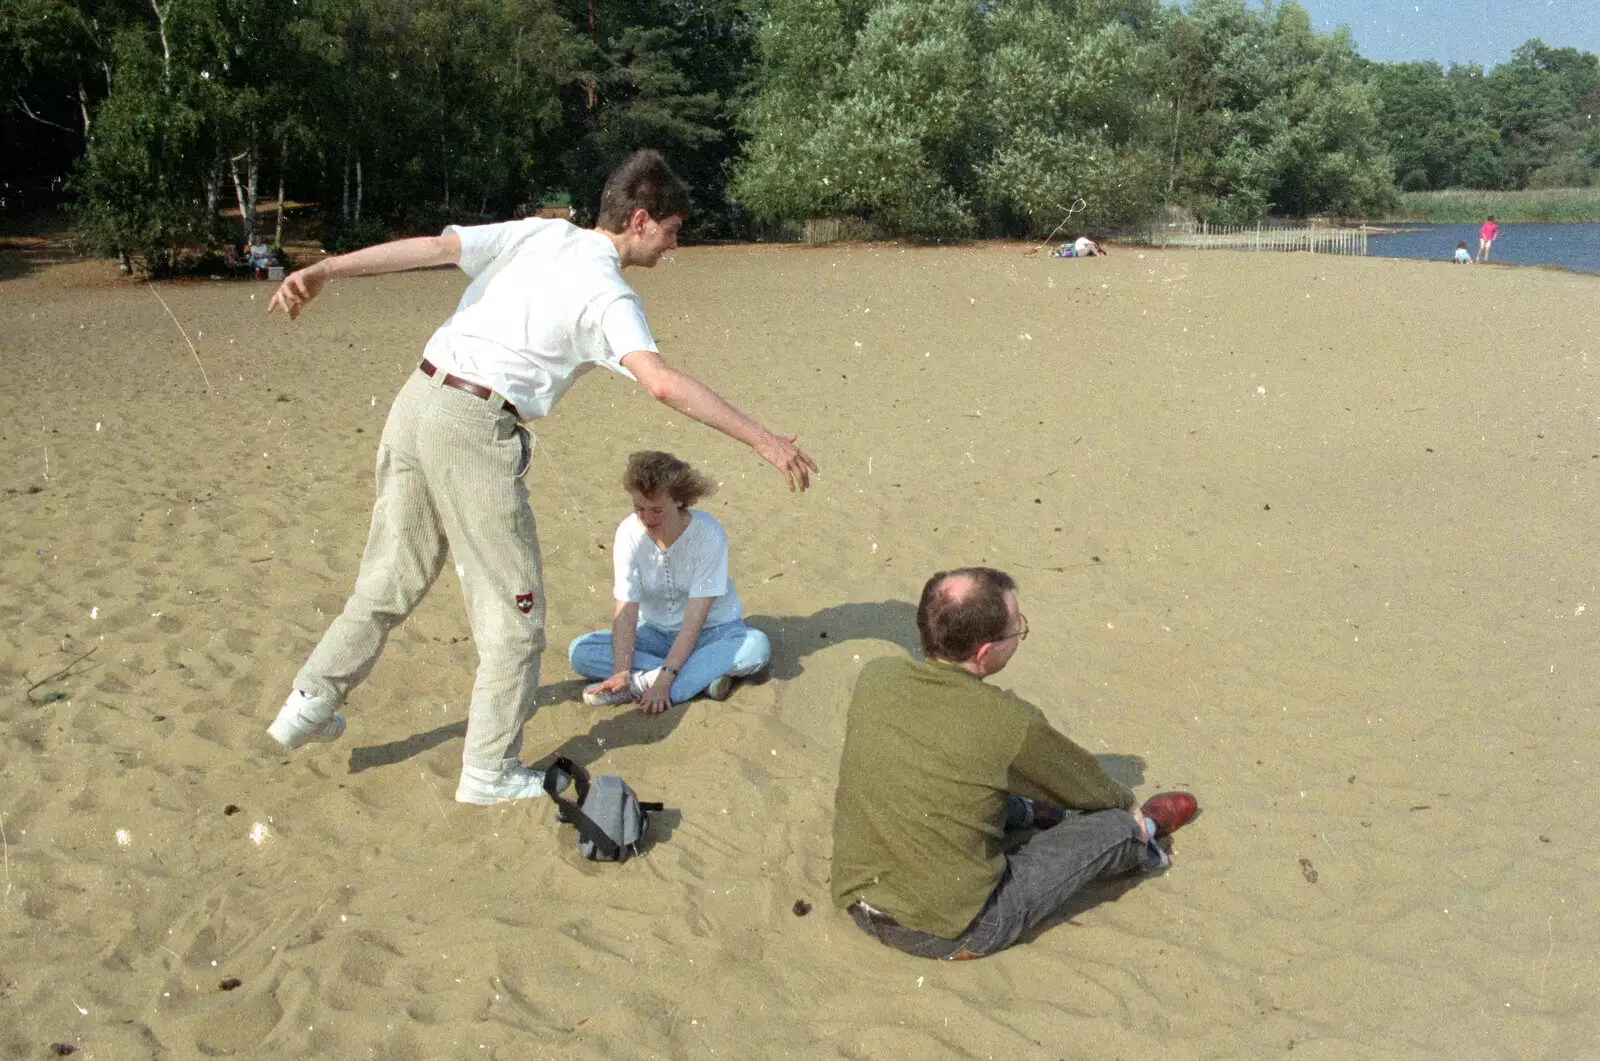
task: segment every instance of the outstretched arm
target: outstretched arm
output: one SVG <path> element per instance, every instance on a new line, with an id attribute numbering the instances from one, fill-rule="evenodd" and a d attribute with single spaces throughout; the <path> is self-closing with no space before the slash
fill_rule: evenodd
<path id="1" fill-rule="evenodd" d="M 623 356 L 622 363 L 656 400 L 751 447 L 757 454 L 784 475 L 791 489 L 805 490 L 809 486 L 810 474 L 817 470 L 816 462 L 795 445 L 796 436 L 782 436 L 775 434 L 734 407 L 709 387 L 691 376 L 668 367 L 656 352 L 640 350 Z"/>
<path id="2" fill-rule="evenodd" d="M 638 622 L 639 603 L 620 601 L 615 602 L 614 616 L 612 628 L 612 641 L 614 660 L 614 673 L 599 684 L 598 689 L 605 692 L 620 692 L 628 688 L 632 670 L 632 662 Z"/>
<path id="3" fill-rule="evenodd" d="M 448 231 L 438 236 L 409 238 L 376 245 L 345 254 L 330 257 L 287 276 L 268 304 L 268 314 L 275 309 L 283 309 L 291 319 L 296 319 L 304 306 L 317 296 L 329 280 L 346 277 L 387 273 L 447 264 L 460 264 L 461 240 L 456 233 Z"/>

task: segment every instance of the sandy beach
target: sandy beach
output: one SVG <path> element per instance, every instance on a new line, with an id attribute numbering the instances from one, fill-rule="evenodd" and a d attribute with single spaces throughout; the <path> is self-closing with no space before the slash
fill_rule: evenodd
<path id="1" fill-rule="evenodd" d="M 285 754 L 264 733 L 299 666 L 351 588 L 370 513 L 374 449 L 390 402 L 465 284 L 455 270 L 339 282 L 297 323 L 265 316 L 266 282 L 129 283 L 103 262 L 33 263 L 0 279 L 3 607 L 0 611 L 0 1057 L 172 1061 L 194 1058 L 611 1059 L 1577 1059 L 1600 1051 L 1600 910 L 1595 833 L 1600 435 L 1600 279 L 1547 271 L 1317 256 L 1117 249 L 1109 259 L 1065 261 L 985 246 L 688 247 L 632 279 L 665 355 L 774 428 L 798 433 L 823 475 L 801 496 L 742 447 L 674 414 L 619 377 L 592 373 L 541 423 L 529 479 L 543 544 L 551 639 L 524 757 L 569 755 L 666 803 L 643 856 L 622 866 L 585 863 L 548 801 L 485 810 L 452 801 L 476 656 L 450 569 L 348 704 L 342 741 Z M 1090 892 L 1027 944 L 980 962 L 913 960 L 867 939 L 828 900 L 832 799 L 849 689 L 863 661 L 915 645 L 914 601 L 932 571 L 974 562 L 1011 571 L 1033 634 L 997 682 L 1026 696 L 1142 794 L 1184 787 L 1203 802 L 1164 876 Z M 746 613 L 774 642 L 771 679 L 658 716 L 583 707 L 565 645 L 610 620 L 610 538 L 628 503 L 617 483 L 627 453 L 668 448 L 712 474 Z"/>

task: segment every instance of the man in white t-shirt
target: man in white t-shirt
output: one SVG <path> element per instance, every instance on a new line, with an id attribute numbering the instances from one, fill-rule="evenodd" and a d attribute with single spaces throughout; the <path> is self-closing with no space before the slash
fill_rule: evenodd
<path id="1" fill-rule="evenodd" d="M 746 444 L 787 478 L 790 488 L 804 490 L 816 465 L 789 437 L 778 436 L 733 407 L 702 382 L 668 367 L 659 356 L 637 296 L 619 273 L 628 266 L 652 267 L 675 243 L 689 208 L 688 189 L 656 151 L 639 151 L 623 163 L 606 182 L 596 228 L 585 231 L 561 220 L 536 218 L 494 225 L 447 228 L 441 235 L 400 240 L 329 258 L 287 277 L 269 304 L 295 318 L 331 279 L 457 263 L 472 279 L 454 314 L 435 332 L 390 412 L 377 455 L 377 502 L 354 592 L 299 674 L 268 733 L 287 748 L 339 738 L 346 726 L 337 708 L 376 662 L 389 631 L 416 607 L 452 552 L 460 573 L 479 664 L 471 702 L 458 801 L 483 805 L 542 795 L 543 775 L 520 764 L 522 730 L 535 705 L 546 616 L 538 542 L 524 476 L 533 444 L 523 422 L 543 417 L 576 378 L 597 365 L 636 381 L 663 403 Z"/>

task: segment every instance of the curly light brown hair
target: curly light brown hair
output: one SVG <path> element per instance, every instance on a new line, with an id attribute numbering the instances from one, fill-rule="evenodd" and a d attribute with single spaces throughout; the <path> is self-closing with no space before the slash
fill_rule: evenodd
<path id="1" fill-rule="evenodd" d="M 664 494 L 677 504 L 687 507 L 714 493 L 718 487 L 712 480 L 672 454 L 660 451 L 639 451 L 631 454 L 621 483 L 626 490 L 646 496 L 658 496 Z"/>

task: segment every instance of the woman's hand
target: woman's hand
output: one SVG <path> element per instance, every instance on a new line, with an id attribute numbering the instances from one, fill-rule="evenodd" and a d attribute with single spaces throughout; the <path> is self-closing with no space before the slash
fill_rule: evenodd
<path id="1" fill-rule="evenodd" d="M 670 692 L 673 676 L 663 671 L 649 689 L 641 696 L 639 710 L 643 713 L 652 715 L 661 713 L 671 708 Z"/>
<path id="2" fill-rule="evenodd" d="M 624 670 L 616 673 L 596 685 L 590 687 L 593 691 L 609 693 L 621 692 L 629 688 L 631 677 L 630 671 Z"/>

